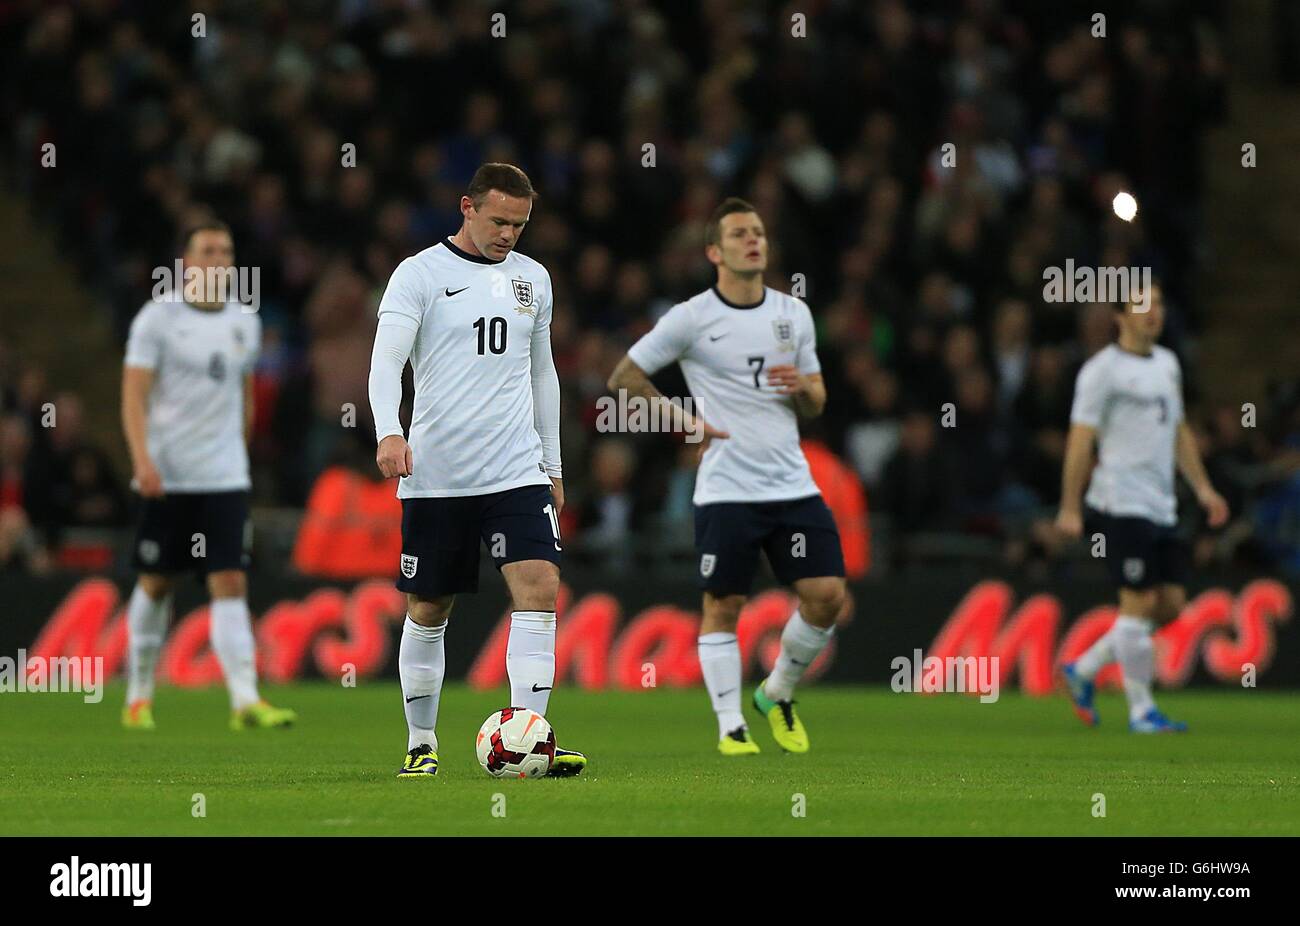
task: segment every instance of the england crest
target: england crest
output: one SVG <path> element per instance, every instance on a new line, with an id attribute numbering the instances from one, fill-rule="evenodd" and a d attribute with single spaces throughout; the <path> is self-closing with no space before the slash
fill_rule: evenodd
<path id="1" fill-rule="evenodd" d="M 716 563 L 716 554 L 703 554 L 701 558 L 700 571 L 702 577 L 707 578 L 713 574 Z"/>
<path id="2" fill-rule="evenodd" d="M 418 557 L 413 555 L 402 554 L 400 566 L 402 575 L 406 578 L 410 579 L 415 577 L 418 564 Z"/>
<path id="3" fill-rule="evenodd" d="M 794 329 L 793 320 L 786 318 L 776 319 L 772 321 L 775 336 L 779 345 L 788 349 L 793 349 L 794 345 Z"/>
<path id="4" fill-rule="evenodd" d="M 1130 582 L 1136 583 L 1141 581 L 1143 577 L 1145 569 L 1145 564 L 1142 558 L 1133 557 L 1125 559 L 1123 565 L 1123 572 L 1126 579 Z"/>
<path id="5" fill-rule="evenodd" d="M 531 282 L 514 278 L 512 281 L 513 291 L 516 299 L 521 306 L 528 307 L 532 306 L 533 302 L 533 287 Z"/>

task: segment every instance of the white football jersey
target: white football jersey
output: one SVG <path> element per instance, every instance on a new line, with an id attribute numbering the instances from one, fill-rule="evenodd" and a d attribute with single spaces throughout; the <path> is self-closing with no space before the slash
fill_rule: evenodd
<path id="1" fill-rule="evenodd" d="M 1099 351 L 1081 367 L 1077 379 L 1070 421 L 1097 428 L 1098 458 L 1085 498 L 1087 505 L 1110 515 L 1141 517 L 1162 525 L 1172 525 L 1177 521 L 1174 479 L 1177 429 L 1184 416 L 1180 367 L 1175 353 L 1157 345 L 1151 355 L 1138 355 L 1112 344 Z"/>
<path id="2" fill-rule="evenodd" d="M 414 376 L 414 404 L 408 443 L 412 452 L 413 474 L 398 481 L 398 498 L 481 495 L 529 485 L 550 485 L 541 439 L 535 426 L 531 365 L 533 348 L 548 351 L 553 298 L 549 274 L 539 262 L 513 251 L 498 263 L 462 251 L 447 239 L 402 261 L 391 276 L 379 307 L 380 324 L 402 324 L 416 332 L 410 358 Z"/>
<path id="3" fill-rule="evenodd" d="M 627 352 L 631 360 L 650 375 L 677 360 L 704 421 L 731 436 L 711 442 L 701 462 L 694 492 L 695 505 L 730 502 L 790 500 L 819 494 L 800 446 L 794 400 L 766 382 L 768 368 L 792 363 L 802 375 L 821 372 L 815 348 L 815 330 L 810 310 L 803 301 L 767 287 L 756 306 L 739 306 L 728 302 L 713 288 L 674 306 Z"/>
<path id="4" fill-rule="evenodd" d="M 218 310 L 199 309 L 177 298 L 146 302 L 133 321 L 126 346 L 125 366 L 154 370 L 154 382 L 148 399 L 147 448 L 166 492 L 216 492 L 250 489 L 249 465 L 244 433 L 244 378 L 253 368 L 260 348 L 261 324 L 259 316 L 234 299 Z"/>

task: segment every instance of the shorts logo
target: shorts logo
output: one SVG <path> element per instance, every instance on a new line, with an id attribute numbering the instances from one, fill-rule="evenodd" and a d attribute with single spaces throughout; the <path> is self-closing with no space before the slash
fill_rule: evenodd
<path id="1" fill-rule="evenodd" d="M 532 306 L 534 297 L 532 284 L 531 282 L 513 278 L 512 283 L 514 295 L 521 306 L 526 307 Z"/>
<path id="2" fill-rule="evenodd" d="M 1145 570 L 1145 562 L 1140 558 L 1129 558 L 1124 560 L 1123 567 L 1123 572 L 1126 579 L 1131 582 L 1137 582 L 1142 580 Z"/>
<path id="3" fill-rule="evenodd" d="M 152 564 L 158 561 L 160 554 L 160 546 L 156 541 L 150 540 L 142 540 L 139 545 L 139 554 L 141 561 L 147 564 Z"/>
<path id="4" fill-rule="evenodd" d="M 702 577 L 707 578 L 713 574 L 716 564 L 716 554 L 703 554 L 701 558 L 700 567 L 700 572 Z"/>
<path id="5" fill-rule="evenodd" d="M 418 561 L 418 557 L 413 555 L 402 554 L 400 563 L 401 573 L 404 577 L 410 579 L 415 577 L 417 571 Z"/>
<path id="6" fill-rule="evenodd" d="M 776 339 L 780 346 L 789 349 L 793 349 L 794 345 L 794 330 L 793 321 L 789 319 L 776 319 L 772 323 Z"/>

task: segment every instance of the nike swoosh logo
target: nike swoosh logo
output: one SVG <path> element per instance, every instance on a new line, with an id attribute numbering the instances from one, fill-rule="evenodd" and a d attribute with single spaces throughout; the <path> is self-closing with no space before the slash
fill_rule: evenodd
<path id="1" fill-rule="evenodd" d="M 448 288 L 444 289 L 445 297 L 452 297 L 464 291 L 470 287 L 464 287 L 454 291 Z"/>
<path id="2" fill-rule="evenodd" d="M 714 336 L 710 336 L 710 341 L 715 342 L 727 336 L 725 335 Z"/>
<path id="3" fill-rule="evenodd" d="M 720 698 L 724 697 L 737 690 L 734 688 L 720 693 L 716 697 Z"/>
<path id="4" fill-rule="evenodd" d="M 552 690 L 552 686 L 548 686 L 540 687 L 534 684 L 531 689 L 534 693 L 547 690 Z"/>
<path id="5" fill-rule="evenodd" d="M 427 694 L 426 695 L 418 696 L 405 699 L 407 704 L 417 700 L 424 698 L 428 698 L 432 696 Z"/>

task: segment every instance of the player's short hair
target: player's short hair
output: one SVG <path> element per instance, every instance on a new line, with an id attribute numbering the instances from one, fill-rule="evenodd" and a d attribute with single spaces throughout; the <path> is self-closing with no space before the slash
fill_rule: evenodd
<path id="1" fill-rule="evenodd" d="M 496 190 L 508 196 L 535 200 L 538 196 L 525 172 L 514 165 L 503 163 L 485 163 L 478 168 L 470 182 L 466 192 L 477 209 L 491 190 Z"/>
<path id="2" fill-rule="evenodd" d="M 718 245 L 721 240 L 721 222 L 724 217 L 731 214 L 753 212 L 757 211 L 751 203 L 739 197 L 727 197 L 714 211 L 709 218 L 706 230 L 706 244 Z"/>
<path id="3" fill-rule="evenodd" d="M 215 218 L 209 218 L 194 222 L 183 227 L 178 239 L 178 248 L 180 253 L 185 253 L 189 248 L 194 236 L 203 231 L 219 231 L 231 236 L 233 241 L 233 235 L 228 224 Z"/>

